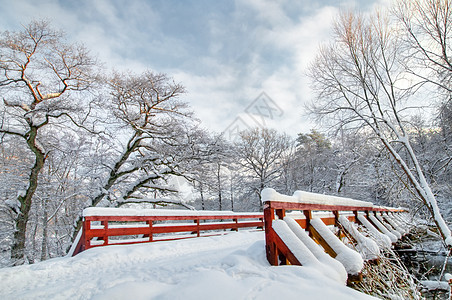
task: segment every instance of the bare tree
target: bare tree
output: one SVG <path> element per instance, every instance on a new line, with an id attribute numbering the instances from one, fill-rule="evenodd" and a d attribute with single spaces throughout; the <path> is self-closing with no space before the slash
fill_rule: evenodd
<path id="1" fill-rule="evenodd" d="M 38 178 L 49 152 L 45 149 L 44 136 L 44 128 L 51 126 L 53 121 L 59 118 L 64 117 L 74 120 L 72 115 L 80 111 L 81 103 L 74 97 L 74 92 L 88 89 L 93 82 L 93 69 L 96 63 L 82 45 L 65 43 L 63 34 L 50 28 L 46 22 L 32 22 L 20 32 L 4 32 L 0 39 L 0 89 L 2 98 L 1 113 L 0 133 L 18 137 L 25 140 L 34 164 L 29 168 L 28 183 L 24 190 L 18 193 L 18 213 L 15 223 L 15 230 L 11 256 L 18 264 L 23 263 L 24 259 L 24 249 L 28 218 L 34 195 L 38 185 Z"/>
<path id="2" fill-rule="evenodd" d="M 431 83 L 447 94 L 447 100 L 450 100 L 450 94 L 452 91 L 452 63 L 451 56 L 452 6 L 452 0 L 419 0 L 403 1 L 399 0 L 394 7 L 393 12 L 403 26 L 404 30 L 405 44 L 403 48 L 409 73 L 421 79 L 421 83 Z"/>
<path id="3" fill-rule="evenodd" d="M 334 42 L 322 48 L 310 70 L 310 74 L 313 81 L 313 87 L 317 94 L 316 101 L 312 106 L 312 111 L 319 117 L 334 123 L 334 125 L 344 128 L 370 131 L 384 146 L 403 172 L 414 193 L 428 208 L 446 244 L 452 246 L 451 232 L 440 213 L 437 202 L 411 144 L 408 120 L 411 112 L 419 107 L 414 108 L 412 103 L 417 86 L 407 84 L 413 82 L 407 78 L 407 70 L 402 60 L 403 45 L 399 34 L 384 14 L 376 13 L 374 17 L 366 18 L 349 13 L 343 13 L 335 24 Z"/>
<path id="4" fill-rule="evenodd" d="M 236 150 L 239 163 L 244 170 L 244 173 L 251 177 L 255 182 L 253 187 L 253 191 L 258 197 L 259 203 L 259 207 L 263 207 L 260 201 L 260 192 L 272 182 L 276 180 L 282 171 L 285 155 L 292 149 L 291 144 L 292 142 L 289 136 L 277 132 L 276 130 L 264 128 L 262 129 L 256 128 L 241 132 L 240 139 L 236 145 Z"/>

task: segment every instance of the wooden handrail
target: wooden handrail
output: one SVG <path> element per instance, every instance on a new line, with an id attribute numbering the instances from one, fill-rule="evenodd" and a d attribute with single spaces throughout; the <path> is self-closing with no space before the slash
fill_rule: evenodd
<path id="1" fill-rule="evenodd" d="M 307 198 L 312 195 L 314 196 L 303 203 L 303 194 L 294 194 L 294 196 L 288 196 L 282 195 L 268 188 L 268 191 L 264 191 L 262 195 L 264 200 L 264 224 L 266 240 L 266 247 L 267 259 L 271 265 L 285 264 L 288 260 L 291 263 L 296 263 L 290 250 L 281 241 L 272 227 L 272 224 L 275 219 L 283 219 L 286 215 L 288 211 L 301 211 L 302 217 L 294 217 L 295 221 L 304 229 L 308 231 L 310 236 L 318 242 L 331 256 L 335 256 L 332 250 L 310 223 L 313 217 L 319 217 L 315 212 L 318 211 L 330 212 L 333 216 L 320 216 L 321 219 L 325 225 L 334 225 L 340 227 L 338 219 L 342 212 L 348 212 L 346 216 L 349 221 L 359 223 L 358 214 L 362 213 L 368 218 L 370 214 L 397 213 L 404 212 L 407 210 L 387 207 L 376 206 L 369 202 L 358 201 L 351 199 L 329 196 L 325 196 L 325 204 L 320 203 L 323 195 L 315 195 L 312 193 L 306 193 Z M 334 205 L 338 203 L 341 205 Z"/>
<path id="2" fill-rule="evenodd" d="M 262 230 L 264 225 L 263 214 L 255 213 L 227 213 L 211 212 L 210 214 L 203 211 L 198 215 L 194 212 L 179 215 L 175 214 L 161 215 L 162 210 L 159 210 L 159 215 L 102 215 L 104 214 L 96 215 L 90 214 L 84 217 L 82 231 L 82 235 L 73 254 L 74 255 L 90 248 L 115 244 L 130 244 L 183 239 L 204 236 L 218 235 L 220 230 L 228 230 L 237 231 L 242 228 L 257 228 Z M 176 233 L 185 233 L 183 236 Z M 188 221 L 181 224 L 180 221 Z M 130 237 L 125 240 L 124 237 Z"/>

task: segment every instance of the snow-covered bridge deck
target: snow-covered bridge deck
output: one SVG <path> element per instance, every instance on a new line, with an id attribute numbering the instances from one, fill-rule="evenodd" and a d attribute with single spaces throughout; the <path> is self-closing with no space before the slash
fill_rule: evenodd
<path id="1" fill-rule="evenodd" d="M 0 269 L 0 299 L 185 299 L 298 299 L 302 297 L 306 299 L 375 299 L 369 296 L 362 294 L 326 277 L 318 270 L 312 267 L 289 266 L 271 267 L 267 261 L 265 251 L 264 231 L 255 232 L 239 231 L 220 236 L 132 245 L 121 245 L 93 248 L 76 256 L 54 259 L 32 265 Z"/>

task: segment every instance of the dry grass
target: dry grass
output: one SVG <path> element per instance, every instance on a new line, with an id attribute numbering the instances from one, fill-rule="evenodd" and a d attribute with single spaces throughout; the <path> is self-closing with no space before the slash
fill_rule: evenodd
<path id="1" fill-rule="evenodd" d="M 418 289 L 418 285 L 416 279 L 411 275 L 395 253 L 391 250 L 384 250 L 378 262 L 366 262 L 363 271 L 363 281 L 355 284 L 351 287 L 364 293 L 383 299 L 423 299 Z"/>

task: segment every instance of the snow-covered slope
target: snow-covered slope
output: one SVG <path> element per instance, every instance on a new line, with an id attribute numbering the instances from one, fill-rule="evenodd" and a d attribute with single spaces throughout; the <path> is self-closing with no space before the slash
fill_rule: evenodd
<path id="1" fill-rule="evenodd" d="M 222 236 L 208 237 L 184 240 L 133 245 L 110 246 L 91 249 L 71 258 L 59 258 L 32 265 L 0 269 L 0 299 L 185 299 L 301 299 L 373 299 L 324 276 L 321 272 L 311 267 L 289 266 L 271 267 L 265 257 L 264 232 L 247 232 L 243 231 Z"/>

